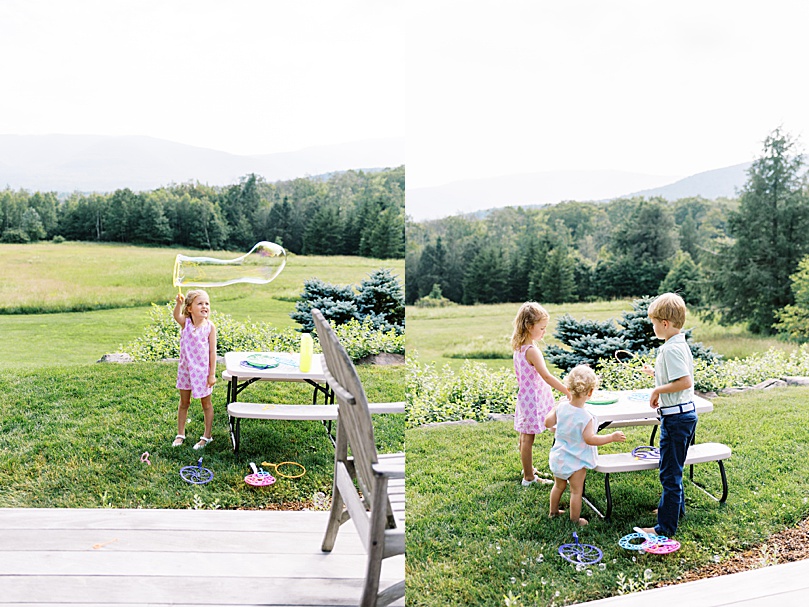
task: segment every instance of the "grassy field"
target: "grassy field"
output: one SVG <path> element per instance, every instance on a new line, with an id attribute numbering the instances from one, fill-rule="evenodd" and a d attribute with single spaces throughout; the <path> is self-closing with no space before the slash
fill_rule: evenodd
<path id="1" fill-rule="evenodd" d="M 684 572 L 755 547 L 772 534 L 799 523 L 809 515 L 809 464 L 804 456 L 809 442 L 804 410 L 809 388 L 790 388 L 714 399 L 715 412 L 701 416 L 697 433 L 698 442 L 716 441 L 730 445 L 734 454 L 727 464 L 730 492 L 729 501 L 721 506 L 686 482 L 687 516 L 676 535 L 683 548 L 673 556 L 659 557 L 624 551 L 616 542 L 636 525 L 652 526 L 660 488 L 656 472 L 613 475 L 612 486 L 615 508 L 611 522 L 601 521 L 585 507 L 583 513 L 592 523 L 580 530 L 564 519 L 548 520 L 548 487 L 522 488 L 513 424 L 500 422 L 415 428 L 406 430 L 408 522 L 407 594 L 411 606 L 495 605 L 530 606 L 563 605 L 631 592 L 675 579 Z M 512 369 L 510 346 L 511 323 L 519 304 L 407 308 L 407 354 L 417 353 L 419 360 L 458 370 L 465 359 L 481 362 L 493 369 Z M 791 351 L 797 347 L 775 339 L 754 336 L 741 326 L 723 327 L 692 314 L 686 324 L 695 338 L 729 358 L 741 358 L 773 348 Z M 618 320 L 631 306 L 630 300 L 546 306 L 551 316 L 545 343 L 558 343 L 552 335 L 557 319 L 566 312 L 577 319 Z M 577 530 L 583 543 L 595 544 L 605 552 L 601 565 L 580 570 L 558 557 L 558 545 L 572 541 L 572 532 Z M 603 453 L 624 451 L 649 442 L 648 428 L 627 428 L 627 443 L 600 447 Z M 547 433 L 537 437 L 533 461 L 540 471 L 549 474 L 547 459 L 553 436 Z M 717 495 L 721 488 L 715 463 L 696 467 L 695 477 Z M 587 492 L 597 504 L 605 505 L 603 475 L 588 472 Z M 761 553 L 762 566 L 777 563 L 777 555 Z"/>
<path id="2" fill-rule="evenodd" d="M 146 324 L 152 303 L 162 304 L 173 299 L 177 291 L 172 285 L 173 262 L 177 253 L 205 255 L 207 253 L 169 248 L 152 248 L 121 245 L 65 242 L 60 244 L 45 243 L 24 245 L 0 244 L 0 330 L 5 346 L 0 352 L 0 370 L 47 364 L 72 364 L 93 362 L 139 335 Z M 315 277 L 336 284 L 358 284 L 372 271 L 381 267 L 389 267 L 404 283 L 404 261 L 348 257 L 309 257 L 292 255 L 277 279 L 268 285 L 237 285 L 209 290 L 213 309 L 231 315 L 236 319 L 268 322 L 280 328 L 298 326 L 289 317 L 306 280 Z"/>
<path id="3" fill-rule="evenodd" d="M 661 490 L 655 471 L 613 475 L 611 483 L 615 507 L 611 521 L 600 521 L 585 505 L 582 514 L 591 521 L 586 528 L 576 528 L 566 518 L 548 520 L 549 489 L 545 486 L 520 487 L 520 465 L 513 426 L 504 422 L 417 428 L 406 431 L 408 455 L 407 482 L 408 516 L 407 553 L 407 595 L 410 606 L 504 605 L 504 596 L 521 596 L 513 605 L 528 606 L 564 605 L 628 592 L 676 578 L 682 573 L 754 547 L 770 535 L 796 524 L 809 516 L 809 431 L 805 425 L 808 388 L 789 388 L 714 399 L 715 411 L 700 417 L 697 433 L 698 442 L 719 441 L 732 447 L 733 455 L 727 464 L 730 493 L 726 504 L 718 504 L 685 480 L 687 514 L 676 534 L 683 548 L 669 556 L 642 555 L 622 549 L 616 543 L 636 525 L 651 526 Z M 582 571 L 558 557 L 558 545 L 572 542 L 572 531 L 577 531 L 582 542 L 598 546 L 605 553 L 601 564 Z M 602 452 L 613 452 L 648 443 L 649 428 L 626 428 L 627 442 L 598 448 Z M 721 487 L 716 464 L 697 465 L 694 477 L 717 496 Z M 533 460 L 539 471 L 548 473 L 547 457 L 553 436 L 548 433 L 537 436 Z M 588 471 L 587 492 L 602 508 L 605 502 L 602 474 Z M 762 566 L 778 563 L 778 555 L 761 553 Z"/>
<path id="4" fill-rule="evenodd" d="M 418 308 L 413 306 L 407 307 L 407 327 L 406 336 L 408 353 L 417 352 L 421 362 L 436 362 L 439 368 L 446 364 L 457 370 L 465 359 L 478 360 L 494 368 L 512 368 L 510 342 L 513 319 L 519 307 L 516 303 L 471 306 L 454 306 L 442 308 Z M 708 322 L 696 315 L 689 315 L 685 328 L 693 328 L 693 338 L 710 346 L 727 358 L 744 357 L 754 352 L 766 350 L 771 347 L 792 351 L 795 346 L 774 338 L 755 336 L 740 325 L 725 327 Z M 603 302 L 545 305 L 551 317 L 545 339 L 546 344 L 559 344 L 553 335 L 558 317 L 568 313 L 576 319 L 606 320 L 611 319 L 619 320 L 623 312 L 632 309 L 630 299 Z"/>
<path id="5" fill-rule="evenodd" d="M 214 390 L 214 441 L 201 452 L 191 448 L 204 429 L 200 402 L 192 400 L 184 447 L 172 448 L 177 415 L 176 365 L 163 362 L 42 367 L 18 372 L 0 371 L 0 507 L 47 507 L 186 508 L 193 507 L 260 508 L 292 503 L 310 504 L 316 491 L 331 495 L 334 450 L 323 426 L 318 422 L 243 420 L 240 453 L 233 454 L 225 409 L 225 385 L 219 382 Z M 358 367 L 369 398 L 376 400 L 404 400 L 402 367 L 363 366 Z M 302 479 L 279 478 L 270 488 L 247 487 L 242 478 L 251 473 L 248 462 L 297 461 L 307 469 Z M 311 388 L 301 383 L 261 382 L 246 389 L 243 395 L 258 402 L 294 403 L 311 402 Z M 403 415 L 374 416 L 375 436 L 380 453 L 404 450 Z M 214 480 L 206 485 L 189 485 L 179 477 L 180 468 L 195 464 L 201 455 L 204 466 L 214 471 Z M 149 452 L 151 466 L 139 461 L 143 452 Z"/>
<path id="6" fill-rule="evenodd" d="M 140 336 L 148 320 L 151 303 L 164 304 L 177 293 L 171 283 L 173 260 L 179 249 L 69 243 L 0 246 L 0 333 L 4 340 L 0 358 L 0 507 L 49 507 L 258 508 L 311 506 L 316 492 L 331 493 L 334 451 L 321 423 L 243 420 L 241 454 L 234 456 L 228 435 L 224 384 L 217 384 L 214 393 L 214 442 L 200 453 L 190 449 L 203 430 L 200 403 L 192 400 L 185 447 L 172 449 L 177 414 L 176 363 L 94 364 L 99 357 Z M 388 267 L 403 280 L 404 261 L 343 257 L 290 257 L 282 274 L 268 286 L 236 286 L 210 290 L 213 308 L 237 319 L 268 322 L 282 328 L 295 325 L 289 317 L 306 279 L 316 277 L 335 284 L 357 284 L 378 267 Z M 404 369 L 400 366 L 387 367 L 361 366 L 359 370 L 369 397 L 378 401 L 404 400 Z M 269 488 L 250 488 L 243 481 L 250 463 L 296 461 L 307 468 L 303 479 L 280 479 Z M 311 389 L 303 383 L 259 382 L 244 393 L 257 402 L 294 403 L 311 402 Z M 404 450 L 404 415 L 374 416 L 377 445 L 382 453 Z M 204 466 L 214 471 L 215 480 L 204 486 L 189 486 L 178 476 L 179 468 L 194 464 L 202 454 Z M 150 452 L 152 466 L 140 462 L 144 451 Z"/>

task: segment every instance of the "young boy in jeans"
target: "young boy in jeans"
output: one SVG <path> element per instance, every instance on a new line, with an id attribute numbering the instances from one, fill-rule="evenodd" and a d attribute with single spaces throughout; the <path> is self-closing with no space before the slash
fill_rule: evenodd
<path id="1" fill-rule="evenodd" d="M 693 360 L 691 352 L 681 331 L 685 321 L 686 307 L 684 300 L 678 294 L 666 293 L 653 300 L 648 309 L 648 316 L 652 323 L 656 337 L 666 341 L 659 348 L 654 369 L 644 365 L 644 372 L 655 377 L 655 387 L 650 398 L 650 406 L 657 409 L 661 420 L 660 429 L 660 453 L 659 476 L 662 487 L 662 494 L 657 511 L 658 521 L 654 528 L 645 528 L 644 532 L 673 537 L 677 529 L 679 518 L 685 515 L 685 502 L 682 482 L 683 470 L 688 448 L 698 422 L 693 399 Z"/>

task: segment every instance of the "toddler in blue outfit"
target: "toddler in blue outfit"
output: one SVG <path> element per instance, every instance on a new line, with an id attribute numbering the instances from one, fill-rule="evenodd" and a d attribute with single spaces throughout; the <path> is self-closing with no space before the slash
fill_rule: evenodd
<path id="1" fill-rule="evenodd" d="M 625 441 L 624 432 L 618 431 L 602 436 L 597 435 L 597 420 L 585 407 L 585 403 L 593 394 L 599 383 L 598 378 L 591 368 L 585 365 L 580 365 L 573 368 L 565 378 L 564 383 L 570 394 L 570 401 L 563 400 L 545 419 L 545 426 L 549 428 L 555 426 L 555 442 L 551 449 L 549 457 L 549 465 L 554 477 L 554 484 L 550 496 L 550 516 L 554 517 L 564 513 L 558 507 L 562 495 L 569 482 L 570 488 L 570 520 L 582 526 L 588 524 L 587 520 L 580 517 L 586 469 L 596 467 L 598 445 Z"/>

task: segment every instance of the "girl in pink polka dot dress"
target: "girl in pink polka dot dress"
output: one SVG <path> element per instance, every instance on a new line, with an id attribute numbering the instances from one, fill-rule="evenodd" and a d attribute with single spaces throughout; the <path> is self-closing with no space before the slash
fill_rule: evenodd
<path id="1" fill-rule="evenodd" d="M 526 487 L 538 482 L 553 484 L 552 480 L 538 478 L 532 461 L 532 452 L 535 435 L 545 430 L 544 419 L 551 411 L 555 403 L 551 387 L 570 397 L 568 388 L 548 371 L 542 354 L 535 343 L 543 338 L 549 321 L 549 315 L 543 307 L 534 302 L 526 302 L 520 308 L 514 320 L 514 330 L 512 342 L 514 367 L 518 385 L 518 392 L 516 402 L 514 427 L 519 434 L 519 449 L 523 472 L 522 485 Z"/>
<path id="2" fill-rule="evenodd" d="M 203 448 L 212 441 L 213 409 L 211 399 L 212 390 L 216 380 L 216 359 L 217 341 L 216 326 L 209 320 L 210 310 L 210 302 L 207 293 L 202 290 L 190 290 L 184 298 L 182 294 L 177 295 L 173 314 L 175 321 L 181 326 L 180 357 L 178 369 L 177 387 L 180 393 L 180 400 L 178 412 L 178 432 L 173 443 L 174 447 L 182 445 L 185 439 L 185 426 L 191 398 L 199 398 L 202 406 L 205 430 L 198 443 L 193 446 L 195 450 Z"/>

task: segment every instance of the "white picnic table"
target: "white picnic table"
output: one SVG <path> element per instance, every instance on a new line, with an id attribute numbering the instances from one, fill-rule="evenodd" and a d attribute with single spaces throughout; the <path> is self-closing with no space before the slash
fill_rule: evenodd
<path id="1" fill-rule="evenodd" d="M 610 426 L 659 425 L 659 419 L 657 410 L 650 407 L 649 399 L 652 389 L 644 389 L 642 390 L 597 391 L 591 400 L 609 396 L 616 398 L 616 402 L 609 404 L 585 404 L 587 410 L 597 417 L 600 430 Z M 693 399 L 697 415 L 713 411 L 713 403 L 695 394 Z"/>

